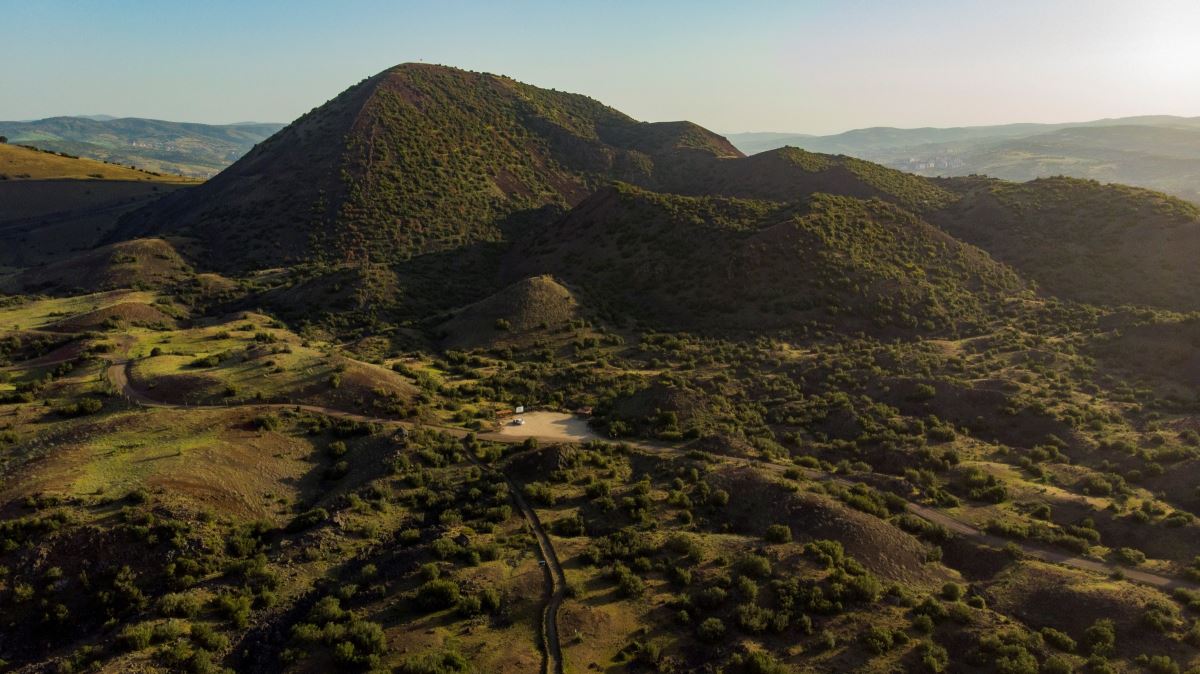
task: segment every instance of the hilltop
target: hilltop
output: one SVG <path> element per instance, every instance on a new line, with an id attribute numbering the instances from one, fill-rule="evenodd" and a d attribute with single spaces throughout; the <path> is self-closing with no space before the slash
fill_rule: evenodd
<path id="1" fill-rule="evenodd" d="M 442 342 L 447 348 L 466 349 L 512 345 L 527 345 L 537 338 L 546 339 L 557 333 L 569 330 L 571 322 L 580 317 L 581 310 L 572 292 L 550 276 L 537 276 L 519 281 L 491 296 L 457 311 L 454 316 L 439 326 L 438 331 L 446 334 Z"/>
<path id="2" fill-rule="evenodd" d="M 505 230 L 544 220 L 549 212 L 578 202 L 604 179 L 615 177 L 642 182 L 652 181 L 660 161 L 694 155 L 707 157 L 740 156 L 724 139 L 689 124 L 642 124 L 585 96 L 538 89 L 500 76 L 408 63 L 369 78 L 291 124 L 192 194 L 170 198 L 125 220 L 124 236 L 167 231 L 190 232 L 207 242 L 211 263 L 232 269 L 316 260 L 329 263 L 367 260 L 388 262 L 477 242 L 502 239 Z"/>
<path id="3" fill-rule="evenodd" d="M 941 202 L 947 194 L 931 183 L 863 162 L 787 151 L 747 160 L 723 138 L 689 122 L 642 123 L 584 96 L 540 89 L 499 76 L 410 63 L 369 78 L 301 118 L 196 191 L 165 200 L 124 220 L 121 236 L 191 233 L 207 242 L 210 264 L 229 270 L 317 261 L 326 264 L 400 261 L 414 256 L 517 237 L 527 228 L 543 225 L 613 178 L 650 189 L 680 193 L 792 200 L 820 190 L 863 197 L 878 196 L 920 209 Z"/>
<path id="4" fill-rule="evenodd" d="M 10 143 L 24 143 L 47 149 L 157 172 L 177 174 L 197 178 L 211 177 L 243 155 L 255 145 L 282 128 L 283 124 L 261 123 L 213 125 L 135 118 L 90 117 L 68 116 L 21 122 L 0 121 L 0 135 L 7 136 Z"/>
<path id="5" fill-rule="evenodd" d="M 28 268 L 6 282 L 0 281 L 0 288 L 11 292 L 34 293 L 81 294 L 123 288 L 163 287 L 192 276 L 192 270 L 169 243 L 160 239 L 144 239 L 127 241 L 100 247 L 41 266 Z"/>

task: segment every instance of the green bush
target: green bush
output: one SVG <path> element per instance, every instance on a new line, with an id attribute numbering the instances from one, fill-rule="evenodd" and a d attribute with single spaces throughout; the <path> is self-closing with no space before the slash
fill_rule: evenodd
<path id="1" fill-rule="evenodd" d="M 1098 655 L 1110 655 L 1115 649 L 1116 640 L 1115 623 L 1110 619 L 1099 619 L 1085 630 L 1085 640 L 1091 653 Z"/>
<path id="2" fill-rule="evenodd" d="M 762 579 L 770 577 L 771 573 L 771 566 L 770 562 L 766 557 L 751 553 L 740 556 L 735 564 L 735 568 L 738 572 L 753 578 L 758 578 Z"/>
<path id="3" fill-rule="evenodd" d="M 1069 653 L 1074 651 L 1076 647 L 1076 643 L 1070 636 L 1063 632 L 1050 627 L 1046 627 L 1041 630 L 1041 634 L 1046 642 L 1058 650 Z"/>
<path id="4" fill-rule="evenodd" d="M 933 674 L 940 674 L 945 671 L 949 664 L 949 657 L 945 648 L 935 643 L 929 642 L 923 642 L 917 647 L 916 652 L 919 659 L 921 670 Z"/>
<path id="5" fill-rule="evenodd" d="M 117 645 L 127 651 L 138 651 L 146 649 L 151 645 L 153 626 L 148 623 L 142 623 L 125 627 L 120 633 L 117 638 Z"/>
<path id="6" fill-rule="evenodd" d="M 1144 563 L 1146 559 L 1145 554 L 1138 550 L 1126 547 L 1122 547 L 1113 552 L 1113 558 L 1119 563 L 1128 566 L 1138 566 Z"/>
<path id="7" fill-rule="evenodd" d="M 427 610 L 440 610 L 449 608 L 458 602 L 460 594 L 459 586 L 454 582 L 447 579 L 435 579 L 427 582 L 418 588 L 416 596 L 417 603 Z"/>
<path id="8" fill-rule="evenodd" d="M 714 643 L 721 641 L 724 637 L 726 629 L 723 621 L 715 617 L 710 617 L 701 622 L 698 628 L 698 634 L 699 638 L 707 642 Z"/>
<path id="9" fill-rule="evenodd" d="M 890 650 L 893 645 L 893 636 L 890 630 L 877 626 L 872 626 L 862 635 L 862 640 L 866 648 L 871 652 L 875 654 L 882 654 Z"/>
<path id="10" fill-rule="evenodd" d="M 181 594 L 171 593 L 163 596 L 159 601 L 159 609 L 163 616 L 182 618 L 192 618 L 200 614 L 203 609 L 203 602 L 195 594 Z"/>
<path id="11" fill-rule="evenodd" d="M 769 542 L 781 544 L 791 542 L 792 538 L 792 533 L 789 526 L 781 524 L 776 524 L 768 527 L 766 531 L 765 538 Z"/>
<path id="12" fill-rule="evenodd" d="M 470 663 L 460 654 L 455 651 L 440 651 L 411 657 L 404 660 L 395 670 L 395 674 L 461 674 L 471 670 Z"/>

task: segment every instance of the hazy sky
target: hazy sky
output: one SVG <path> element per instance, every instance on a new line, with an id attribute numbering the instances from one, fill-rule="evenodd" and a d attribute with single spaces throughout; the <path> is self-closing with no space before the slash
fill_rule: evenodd
<path id="1" fill-rule="evenodd" d="M 421 60 L 504 74 L 533 84 L 588 94 L 645 121 L 689 119 L 720 132 L 771 130 L 825 133 L 866 126 L 944 126 L 1030 121 L 1056 122 L 1141 114 L 1200 115 L 1200 0 L 935 0 L 743 2 L 595 0 L 591 2 L 342 1 L 118 1 L 0 0 L 0 120 L 97 113 L 205 122 L 288 121 L 363 78 L 397 63 Z"/>

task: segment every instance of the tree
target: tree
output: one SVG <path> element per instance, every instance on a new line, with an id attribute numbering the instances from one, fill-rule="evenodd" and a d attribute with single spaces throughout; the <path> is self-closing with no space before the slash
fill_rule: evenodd
<path id="1" fill-rule="evenodd" d="M 0 136 L 0 144 L 4 144 L 8 142 L 8 140 L 6 136 Z"/>

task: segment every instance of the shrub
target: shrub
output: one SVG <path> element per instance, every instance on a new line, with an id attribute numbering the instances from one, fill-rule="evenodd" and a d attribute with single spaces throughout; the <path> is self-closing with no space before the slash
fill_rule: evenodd
<path id="1" fill-rule="evenodd" d="M 221 651 L 228 647 L 229 643 L 229 639 L 215 630 L 211 625 L 204 623 L 192 625 L 190 633 L 190 639 L 200 648 L 206 651 Z"/>
<path id="2" fill-rule="evenodd" d="M 416 600 L 422 607 L 428 610 L 439 610 L 448 608 L 457 603 L 460 595 L 459 587 L 455 582 L 445 579 L 435 579 L 424 583 L 417 591 Z"/>
<path id="3" fill-rule="evenodd" d="M 781 524 L 776 524 L 768 527 L 766 531 L 765 539 L 770 542 L 779 544 L 791 542 L 792 538 L 792 533 L 789 526 Z"/>
<path id="4" fill-rule="evenodd" d="M 124 628 L 117 638 L 117 642 L 120 647 L 128 651 L 138 651 L 146 649 L 151 645 L 152 632 L 153 626 L 147 623 L 141 623 L 136 625 L 132 625 Z"/>
<path id="5" fill-rule="evenodd" d="M 1127 566 L 1138 566 L 1145 562 L 1146 558 L 1145 554 L 1138 550 L 1131 548 L 1123 547 L 1114 551 L 1113 556 L 1117 562 Z"/>
<path id="6" fill-rule="evenodd" d="M 1046 627 L 1041 630 L 1041 634 L 1046 642 L 1058 650 L 1065 652 L 1073 652 L 1076 647 L 1076 643 L 1070 636 L 1063 632 L 1050 627 Z"/>
<path id="7" fill-rule="evenodd" d="M 877 626 L 871 626 L 864 634 L 862 638 L 864 644 L 869 651 L 876 654 L 881 654 L 886 652 L 892 648 L 894 642 L 892 632 L 884 628 Z"/>
<path id="8" fill-rule="evenodd" d="M 914 616 L 912 623 L 914 629 L 924 634 L 929 634 L 933 632 L 934 628 L 933 620 L 927 615 L 922 614 Z"/>
<path id="9" fill-rule="evenodd" d="M 1099 619 L 1085 630 L 1085 640 L 1091 653 L 1098 655 L 1110 655 L 1115 649 L 1116 638 L 1115 623 L 1110 619 Z"/>
<path id="10" fill-rule="evenodd" d="M 1146 670 L 1154 674 L 1179 674 L 1180 668 L 1168 655 L 1151 656 L 1146 663 Z"/>
<path id="11" fill-rule="evenodd" d="M 87 397 L 75 403 L 61 406 L 55 410 L 59 415 L 67 417 L 75 417 L 93 414 L 100 411 L 104 404 L 99 400 L 95 398 Z"/>
<path id="12" fill-rule="evenodd" d="M 219 612 L 223 615 L 236 627 L 240 629 L 245 628 L 249 623 L 249 619 L 252 606 L 252 601 L 249 596 L 237 594 L 223 594 L 216 599 Z"/>
<path id="13" fill-rule="evenodd" d="M 753 578 L 768 578 L 771 574 L 771 567 L 770 562 L 766 557 L 755 554 L 744 554 L 736 562 L 735 567 L 738 572 Z"/>
<path id="14" fill-rule="evenodd" d="M 698 627 L 698 634 L 701 639 L 708 642 L 713 643 L 720 641 L 724 637 L 726 629 L 722 620 L 715 617 L 711 617 L 704 620 Z"/>
<path id="15" fill-rule="evenodd" d="M 946 649 L 939 645 L 931 642 L 922 642 L 916 649 L 922 670 L 931 674 L 940 674 L 945 671 L 949 664 L 949 657 Z"/>
<path id="16" fill-rule="evenodd" d="M 644 583 L 638 575 L 622 564 L 618 563 L 613 570 L 613 574 L 617 581 L 618 588 L 621 594 L 626 597 L 635 597 L 640 596 L 644 593 L 645 587 Z"/>
<path id="17" fill-rule="evenodd" d="M 964 593 L 963 587 L 953 582 L 948 582 L 943 585 L 941 593 L 943 598 L 949 601 L 957 601 L 961 599 Z"/>
<path id="18" fill-rule="evenodd" d="M 1074 670 L 1070 662 L 1058 655 L 1047 658 L 1043 663 L 1040 670 L 1040 674 L 1072 674 Z"/>
<path id="19" fill-rule="evenodd" d="M 790 669 L 773 658 L 769 653 L 762 651 L 753 651 L 753 652 L 737 657 L 735 663 L 740 665 L 740 671 L 746 674 L 787 674 Z"/>
<path id="20" fill-rule="evenodd" d="M 697 563 L 703 559 L 703 550 L 694 536 L 684 533 L 674 533 L 666 541 L 666 547 L 669 551 L 682 556 L 689 561 L 693 563 Z"/>
<path id="21" fill-rule="evenodd" d="M 151 643 L 165 643 L 177 640 L 189 632 L 189 627 L 187 623 L 180 620 L 171 619 L 164 622 L 154 625 L 151 631 Z"/>
<path id="22" fill-rule="evenodd" d="M 221 360 L 219 354 L 211 354 L 193 360 L 189 365 L 194 368 L 210 368 L 218 366 Z"/>
<path id="23" fill-rule="evenodd" d="M 434 653 L 427 653 L 423 655 L 411 657 L 403 661 L 396 670 L 396 674 L 460 674 L 470 671 L 470 664 L 463 656 L 455 651 L 441 651 Z"/>
<path id="24" fill-rule="evenodd" d="M 316 526 L 326 521 L 330 514 L 323 508 L 314 508 L 299 515 L 290 522 L 287 527 L 287 531 L 294 533 L 306 530 Z"/>
<path id="25" fill-rule="evenodd" d="M 179 594 L 171 593 L 163 596 L 159 602 L 159 609 L 162 614 L 167 617 L 190 618 L 199 615 L 203 608 L 203 602 L 194 594 Z"/>
<path id="26" fill-rule="evenodd" d="M 736 610 L 736 615 L 738 626 L 745 631 L 751 633 L 759 633 L 765 630 L 771 623 L 774 616 L 774 612 L 768 609 L 763 608 L 754 604 L 747 603 L 738 606 Z"/>

